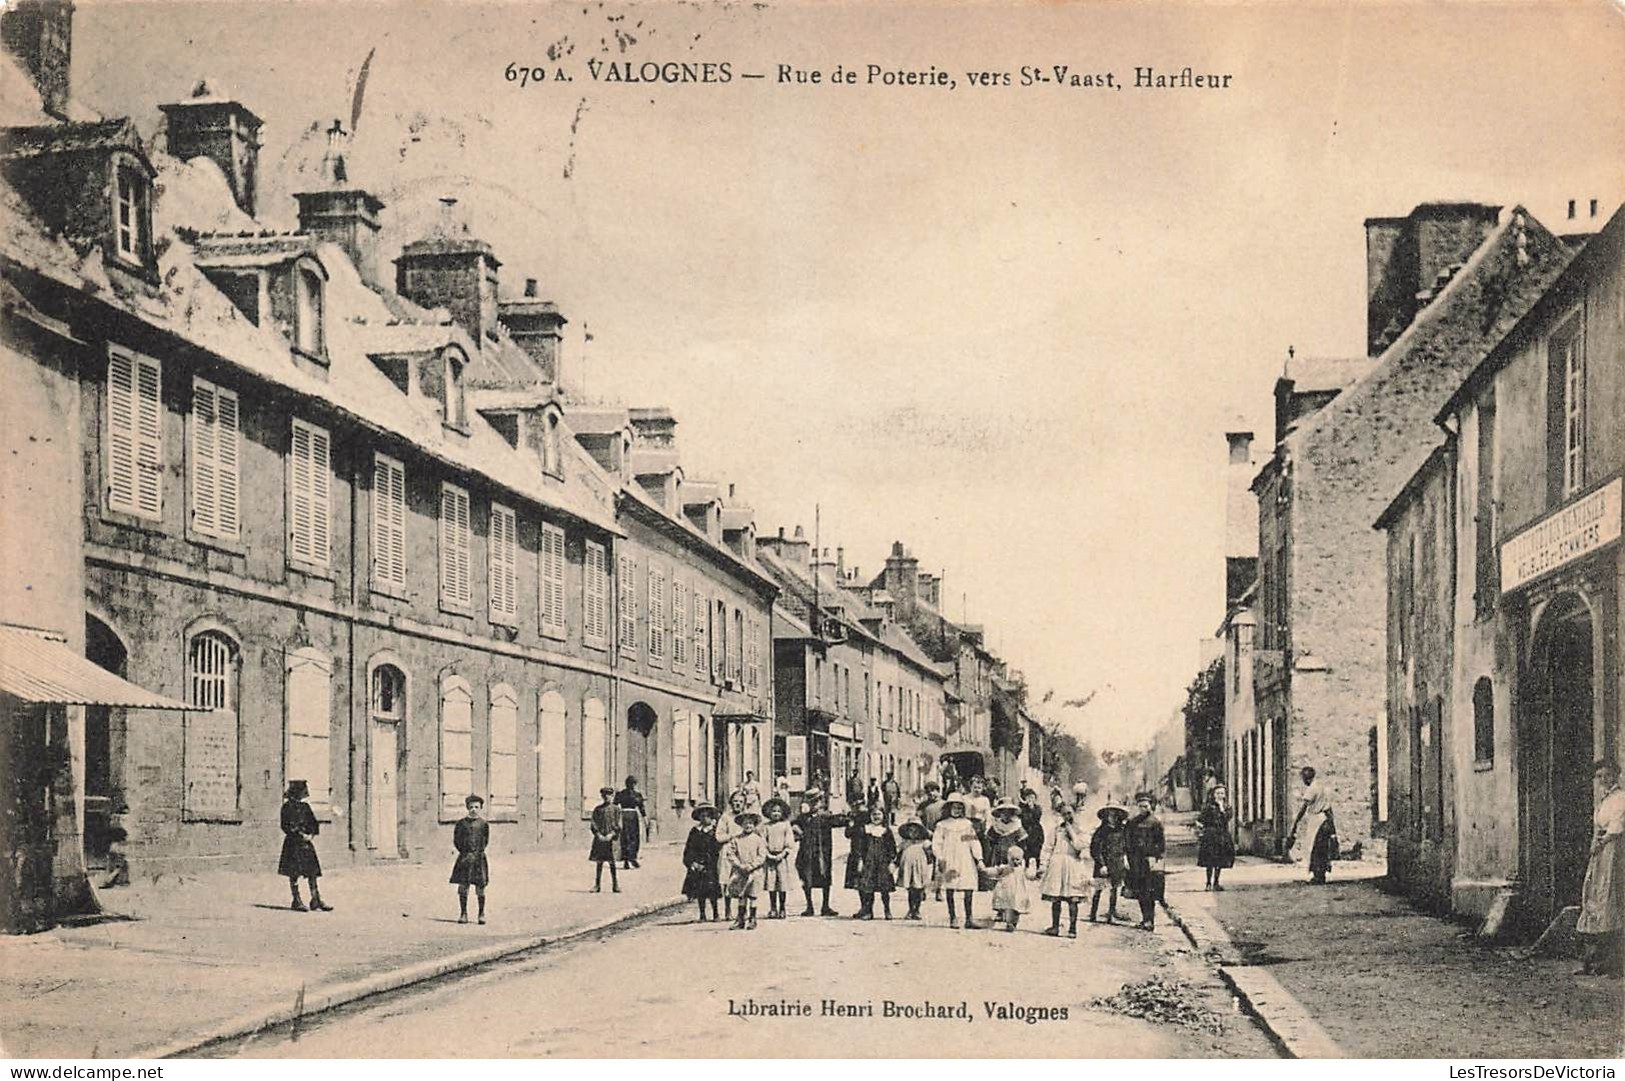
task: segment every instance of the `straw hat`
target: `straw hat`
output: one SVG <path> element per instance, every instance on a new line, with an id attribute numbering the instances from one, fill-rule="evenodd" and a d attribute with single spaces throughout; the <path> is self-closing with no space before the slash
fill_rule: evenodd
<path id="1" fill-rule="evenodd" d="M 1001 814 L 1018 814 L 1020 809 L 1014 802 L 1006 798 L 991 808 L 991 813 L 996 815 Z"/>
<path id="2" fill-rule="evenodd" d="M 910 819 L 903 822 L 898 828 L 899 835 L 906 840 L 922 840 L 927 838 L 929 834 L 923 823 L 916 819 Z"/>
<path id="3" fill-rule="evenodd" d="M 761 811 L 764 817 L 771 808 L 778 808 L 786 819 L 790 816 L 791 808 L 787 801 L 779 797 L 775 796 L 764 801 L 761 807 Z"/>
<path id="4" fill-rule="evenodd" d="M 719 812 L 715 806 L 707 802 L 701 802 L 694 807 L 691 811 L 691 818 L 696 821 L 700 819 L 702 815 L 708 815 L 714 818 L 719 817 Z"/>

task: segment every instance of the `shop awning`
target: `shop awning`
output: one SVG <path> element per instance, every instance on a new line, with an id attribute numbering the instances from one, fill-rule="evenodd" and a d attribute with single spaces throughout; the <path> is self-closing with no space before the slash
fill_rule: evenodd
<path id="1" fill-rule="evenodd" d="M 712 720 L 717 721 L 725 721 L 730 723 L 739 724 L 766 723 L 771 719 L 764 714 L 749 712 L 728 712 L 719 710 L 712 713 Z"/>
<path id="2" fill-rule="evenodd" d="M 15 626 L 0 626 L 0 691 L 27 702 L 173 710 L 189 710 L 183 703 L 146 690 L 98 666 L 69 649 L 64 636 L 51 632 Z"/>

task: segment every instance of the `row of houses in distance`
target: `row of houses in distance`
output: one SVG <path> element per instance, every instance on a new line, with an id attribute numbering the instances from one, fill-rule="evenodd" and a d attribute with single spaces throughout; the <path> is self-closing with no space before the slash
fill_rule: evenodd
<path id="1" fill-rule="evenodd" d="M 276 229 L 259 201 L 262 122 L 248 104 L 201 82 L 189 98 L 163 103 L 162 149 L 143 140 L 131 120 L 90 115 L 69 94 L 73 5 L 63 0 L 20 0 L 3 14 L 5 127 L 0 130 L 0 344 L 7 513 L 0 521 L 0 687 L 5 715 L 5 926 L 31 930 L 86 902 L 86 874 L 121 836 L 134 874 L 266 867 L 266 836 L 289 778 L 307 779 L 330 862 L 408 860 L 439 851 L 469 792 L 485 796 L 499 850 L 583 845 L 600 788 L 633 776 L 647 795 L 654 833 L 674 836 L 693 804 L 723 798 L 750 774 L 803 790 L 817 772 L 922 784 L 952 762 L 960 772 L 1015 777 L 1038 738 L 1016 679 L 970 629 L 935 613 L 933 584 L 898 547 L 880 580 L 862 584 L 791 539 L 757 536 L 755 514 L 729 483 L 685 476 L 671 412 L 588 400 L 572 393 L 562 348 L 564 317 L 531 280 L 508 290 L 502 260 L 449 198 L 385 266 L 385 200 L 351 172 L 349 135 L 334 122 L 318 174 L 297 199 L 297 228 Z"/>
<path id="2" fill-rule="evenodd" d="M 1621 284 L 1620 214 L 1604 224 L 1595 202 L 1570 205 L 1567 228 L 1556 234 L 1522 207 L 1432 202 L 1402 217 L 1367 220 L 1367 354 L 1348 358 L 1289 358 L 1276 387 L 1273 450 L 1256 462 L 1249 431 L 1228 434 L 1226 616 L 1219 630 L 1225 662 L 1225 759 L 1220 770 L 1235 799 L 1240 845 L 1259 854 L 1279 855 L 1296 809 L 1299 769 L 1313 765 L 1331 797 L 1341 841 L 1386 850 L 1392 884 L 1443 910 L 1534 929 L 1578 898 L 1592 813 L 1591 762 L 1619 754 L 1621 730 L 1619 653 L 1621 413 L 1625 400 L 1625 291 Z"/>

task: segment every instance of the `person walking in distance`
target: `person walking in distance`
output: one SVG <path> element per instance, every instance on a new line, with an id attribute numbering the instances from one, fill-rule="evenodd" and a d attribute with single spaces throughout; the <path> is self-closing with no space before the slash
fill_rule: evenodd
<path id="1" fill-rule="evenodd" d="M 1286 841 L 1286 849 L 1291 852 L 1301 829 L 1311 831 L 1312 842 L 1309 859 L 1311 882 L 1323 885 L 1332 865 L 1332 845 L 1335 833 L 1331 803 L 1322 785 L 1316 782 L 1317 773 L 1313 767 L 1304 767 L 1300 774 L 1303 786 L 1300 796 L 1298 810 Z"/>
<path id="2" fill-rule="evenodd" d="M 312 840 L 319 832 L 319 823 L 308 803 L 309 790 L 306 780 L 289 780 L 280 814 L 280 824 L 284 837 L 277 873 L 288 879 L 291 893 L 291 909 L 295 911 L 332 911 L 332 907 L 324 902 L 319 893 L 317 882 L 323 872 Z M 307 881 L 310 891 L 310 903 L 308 909 L 302 900 L 298 883 L 301 877 Z"/>
<path id="3" fill-rule="evenodd" d="M 1151 793 L 1143 792 L 1137 795 L 1138 814 L 1127 825 L 1127 850 L 1130 880 L 1141 911 L 1140 930 L 1155 930 L 1156 904 L 1163 899 L 1165 879 L 1164 867 L 1165 839 L 1162 823 L 1154 813 L 1155 799 Z"/>
<path id="4" fill-rule="evenodd" d="M 616 790 L 607 786 L 600 789 L 601 803 L 595 807 L 591 817 L 592 842 L 589 857 L 595 864 L 595 884 L 592 892 L 601 892 L 602 875 L 606 862 L 609 867 L 613 892 L 620 892 L 616 867 L 616 844 L 622 828 L 622 811 L 612 800 Z"/>
<path id="5" fill-rule="evenodd" d="M 489 841 L 490 825 L 482 816 L 484 799 L 476 794 L 471 794 L 465 798 L 465 816 L 454 825 L 453 844 L 457 853 L 449 881 L 458 886 L 459 924 L 468 923 L 468 893 L 471 885 L 475 888 L 477 900 L 477 920 L 480 925 L 485 925 L 486 890 L 489 880 L 489 870 L 486 852 Z"/>
<path id="6" fill-rule="evenodd" d="M 1206 802 L 1197 819 L 1198 839 L 1198 864 L 1204 868 L 1206 876 L 1205 889 L 1212 891 L 1223 891 L 1220 879 L 1223 870 L 1233 866 L 1235 859 L 1235 844 L 1231 829 L 1231 809 L 1228 803 L 1227 789 L 1221 784 L 1210 789 Z"/>
<path id="7" fill-rule="evenodd" d="M 894 824 L 896 809 L 901 799 L 901 790 L 900 785 L 896 780 L 893 772 L 888 772 L 881 788 L 881 793 L 884 805 L 884 823 L 889 827 Z"/>

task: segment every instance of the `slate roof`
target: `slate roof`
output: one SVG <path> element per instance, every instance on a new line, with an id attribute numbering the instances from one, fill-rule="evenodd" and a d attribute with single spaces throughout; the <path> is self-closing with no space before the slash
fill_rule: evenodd
<path id="1" fill-rule="evenodd" d="M 1373 367 L 1376 360 L 1368 357 L 1295 357 L 1288 360 L 1281 378 L 1292 382 L 1296 392 L 1308 392 L 1326 390 L 1340 390 L 1352 384 Z"/>
<path id="2" fill-rule="evenodd" d="M 105 120 L 62 122 L 0 129 L 0 156 L 15 158 L 37 157 L 42 155 L 123 149 L 145 154 L 143 143 L 131 119 L 124 117 Z"/>

